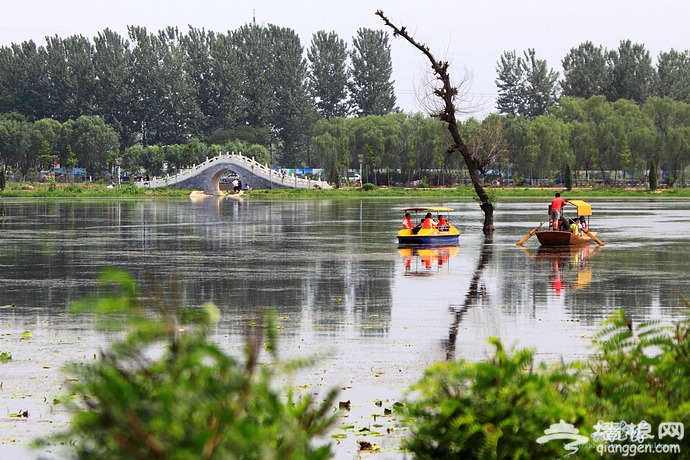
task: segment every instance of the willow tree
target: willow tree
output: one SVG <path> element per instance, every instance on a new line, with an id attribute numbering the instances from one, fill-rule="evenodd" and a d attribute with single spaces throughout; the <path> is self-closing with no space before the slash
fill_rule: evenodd
<path id="1" fill-rule="evenodd" d="M 437 84 L 432 90 L 434 95 L 442 101 L 430 115 L 448 123 L 448 128 L 453 140 L 453 145 L 448 147 L 447 153 L 460 152 L 467 166 L 472 183 L 480 203 L 480 207 L 484 213 L 483 233 L 489 235 L 494 232 L 493 217 L 494 206 L 488 194 L 481 183 L 479 173 L 484 167 L 485 160 L 479 152 L 471 152 L 460 134 L 456 117 L 457 109 L 455 103 L 461 88 L 452 84 L 448 71 L 449 63 L 437 60 L 430 51 L 428 46 L 419 43 L 408 34 L 405 27 L 398 27 L 391 23 L 380 9 L 376 13 L 393 32 L 393 37 L 402 37 L 425 55 L 430 62 Z"/>

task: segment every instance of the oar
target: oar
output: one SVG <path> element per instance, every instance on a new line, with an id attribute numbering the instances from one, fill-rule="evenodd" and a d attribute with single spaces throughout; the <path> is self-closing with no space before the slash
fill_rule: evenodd
<path id="1" fill-rule="evenodd" d="M 534 228 L 518 242 L 517 241 L 516 245 L 520 246 L 525 242 L 539 230 L 536 228 Z M 539 227 L 541 227 L 542 223 L 541 221 Z"/>
<path id="2" fill-rule="evenodd" d="M 581 229 L 585 232 L 584 233 L 588 234 L 590 238 L 591 238 L 600 246 L 605 246 L 605 244 L 593 234 L 591 234 L 589 230 Z"/>

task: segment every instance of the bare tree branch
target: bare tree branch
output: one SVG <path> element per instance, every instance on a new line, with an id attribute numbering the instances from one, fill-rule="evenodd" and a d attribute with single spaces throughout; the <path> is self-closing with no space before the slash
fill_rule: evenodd
<path id="1" fill-rule="evenodd" d="M 428 46 L 418 42 L 408 34 L 404 26 L 399 28 L 392 23 L 381 10 L 377 10 L 375 14 L 381 18 L 387 26 L 393 30 L 393 36 L 403 38 L 420 51 L 428 58 L 439 86 L 434 87 L 433 92 L 441 101 L 440 108 L 430 115 L 448 123 L 448 128 L 455 144 L 448 148 L 449 153 L 459 151 L 464 158 L 474 188 L 485 216 L 483 230 L 486 235 L 492 234 L 494 230 L 493 223 L 493 205 L 479 178 L 479 170 L 482 166 L 481 159 L 469 151 L 459 132 L 456 116 L 455 100 L 461 93 L 457 86 L 452 85 L 448 70 L 450 64 L 446 61 L 438 61 L 430 51 Z"/>

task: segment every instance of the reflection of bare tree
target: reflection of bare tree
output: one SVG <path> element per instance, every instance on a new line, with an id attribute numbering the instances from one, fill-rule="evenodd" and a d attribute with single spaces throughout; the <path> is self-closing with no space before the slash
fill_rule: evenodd
<path id="1" fill-rule="evenodd" d="M 470 283 L 463 305 L 459 308 L 455 309 L 455 317 L 453 322 L 450 327 L 448 340 L 443 344 L 446 351 L 446 360 L 454 360 L 458 330 L 461 320 L 470 308 L 476 306 L 478 300 L 486 294 L 485 288 L 479 284 L 484 269 L 492 257 L 493 245 L 493 239 L 491 235 L 487 235 L 481 248 L 478 263 Z"/>

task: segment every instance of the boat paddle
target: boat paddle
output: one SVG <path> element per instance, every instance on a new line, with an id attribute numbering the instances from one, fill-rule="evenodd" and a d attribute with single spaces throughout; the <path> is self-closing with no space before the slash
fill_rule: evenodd
<path id="1" fill-rule="evenodd" d="M 589 237 L 593 239 L 599 246 L 605 246 L 605 244 L 593 234 L 591 234 L 589 230 L 581 229 L 583 230 L 585 234 L 589 235 Z"/>
<path id="2" fill-rule="evenodd" d="M 532 236 L 536 233 L 538 229 L 536 228 L 534 228 L 518 242 L 517 241 L 516 245 L 520 246 L 524 243 Z M 542 223 L 541 221 L 539 227 L 541 227 Z"/>

